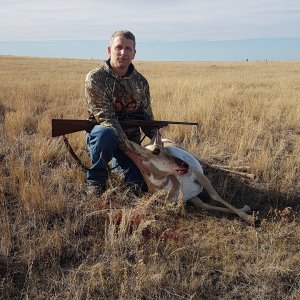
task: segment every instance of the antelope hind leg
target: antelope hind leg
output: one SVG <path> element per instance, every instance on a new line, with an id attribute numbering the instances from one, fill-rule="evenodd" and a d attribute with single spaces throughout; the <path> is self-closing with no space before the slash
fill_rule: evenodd
<path id="1" fill-rule="evenodd" d="M 220 197 L 220 196 L 213 187 L 212 185 L 206 176 L 200 172 L 196 172 L 196 178 L 200 185 L 202 185 L 204 189 L 208 192 L 209 196 L 214 200 L 222 204 L 243 219 L 248 223 L 252 224 L 253 222 L 253 217 L 242 211 L 236 208 L 226 201 Z"/>
<path id="2" fill-rule="evenodd" d="M 194 206 L 197 208 L 201 208 L 201 209 L 218 211 L 228 213 L 235 213 L 235 212 L 228 208 L 215 206 L 205 203 L 198 197 L 193 197 L 187 202 L 189 202 Z M 247 205 L 240 209 L 237 209 L 242 212 L 246 213 L 251 211 L 250 207 Z"/>

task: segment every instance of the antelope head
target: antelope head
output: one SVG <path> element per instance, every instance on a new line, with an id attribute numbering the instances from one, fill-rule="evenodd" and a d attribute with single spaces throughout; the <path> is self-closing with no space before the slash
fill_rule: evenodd
<path id="1" fill-rule="evenodd" d="M 153 175 L 160 175 L 159 177 L 163 176 L 172 175 L 183 175 L 187 173 L 189 169 L 189 165 L 184 161 L 169 154 L 166 149 L 162 146 L 161 139 L 157 139 L 154 143 L 143 147 L 131 141 L 126 142 L 128 148 L 133 151 L 147 158 L 143 163 L 149 170 Z"/>

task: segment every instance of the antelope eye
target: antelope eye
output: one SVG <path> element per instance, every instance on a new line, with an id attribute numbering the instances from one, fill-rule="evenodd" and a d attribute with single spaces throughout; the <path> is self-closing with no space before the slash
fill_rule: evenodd
<path id="1" fill-rule="evenodd" d="M 154 156 L 155 155 L 159 155 L 160 151 L 160 149 L 159 148 L 155 148 L 153 151 Z"/>

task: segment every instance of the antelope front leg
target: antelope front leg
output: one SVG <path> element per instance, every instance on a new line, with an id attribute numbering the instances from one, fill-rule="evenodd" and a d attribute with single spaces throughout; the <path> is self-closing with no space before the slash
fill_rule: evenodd
<path id="1" fill-rule="evenodd" d="M 175 176 L 167 176 L 167 182 L 165 187 L 168 191 L 165 202 L 169 206 L 173 206 L 177 204 L 180 193 L 180 184 L 178 180 L 177 180 Z"/>

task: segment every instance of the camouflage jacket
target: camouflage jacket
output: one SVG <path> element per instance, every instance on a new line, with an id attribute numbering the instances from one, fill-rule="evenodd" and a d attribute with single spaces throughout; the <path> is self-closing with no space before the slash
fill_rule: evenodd
<path id="1" fill-rule="evenodd" d="M 127 74 L 122 78 L 114 72 L 110 66 L 108 59 L 100 68 L 93 69 L 87 74 L 85 82 L 85 95 L 88 106 L 88 111 L 91 117 L 95 117 L 103 126 L 112 126 L 115 130 L 120 142 L 119 146 L 122 151 L 126 151 L 125 139 L 128 139 L 139 143 L 141 136 L 140 128 L 136 127 L 123 129 L 117 119 L 130 117 L 130 114 L 137 113 L 144 116 L 143 119 L 148 119 L 152 120 L 153 116 L 151 107 L 149 85 L 146 79 L 134 68 L 133 64 L 130 65 Z M 148 128 L 143 128 L 143 132 L 151 139 L 156 132 Z"/>

